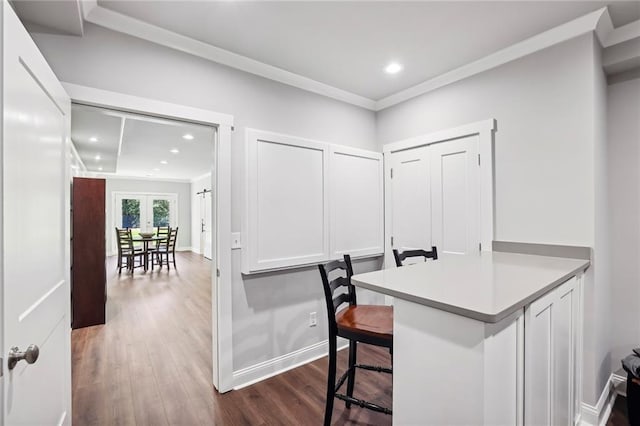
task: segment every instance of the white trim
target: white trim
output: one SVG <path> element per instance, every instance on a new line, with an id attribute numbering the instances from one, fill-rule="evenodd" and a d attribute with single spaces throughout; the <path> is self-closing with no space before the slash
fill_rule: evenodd
<path id="1" fill-rule="evenodd" d="M 168 118 L 176 118 L 216 127 L 214 143 L 215 158 L 212 162 L 212 172 L 216 173 L 215 185 L 216 195 L 216 203 L 212 213 L 215 225 L 216 235 L 214 243 L 215 262 L 212 262 L 212 381 L 215 388 L 222 393 L 232 389 L 233 377 L 232 317 L 231 307 L 232 291 L 231 235 L 231 131 L 234 119 L 232 115 L 150 99 L 68 83 L 61 83 L 72 101 L 88 105 L 98 106 L 135 113 L 140 113 Z M 220 271 L 219 278 L 216 271 Z"/>
<path id="2" fill-rule="evenodd" d="M 595 406 L 583 402 L 581 407 L 580 420 L 579 424 L 582 426 L 605 426 L 611 413 L 616 398 L 618 394 L 626 396 L 626 389 L 618 390 L 619 386 L 626 381 L 626 377 L 620 376 L 614 372 L 610 376 L 606 383 L 602 392 Z"/>
<path id="3" fill-rule="evenodd" d="M 390 176 L 391 164 L 390 158 L 392 153 L 440 142 L 461 138 L 477 134 L 479 138 L 479 151 L 481 160 L 480 173 L 480 240 L 483 251 L 491 251 L 494 238 L 495 209 L 494 202 L 495 189 L 494 180 L 494 151 L 493 142 L 497 124 L 495 119 L 487 119 L 448 129 L 383 145 L 384 160 L 385 214 L 385 266 L 390 268 L 394 265 L 391 253 L 392 248 L 390 243 L 392 230 L 391 215 L 391 207 L 388 201 L 392 189 L 392 185 Z"/>
<path id="4" fill-rule="evenodd" d="M 175 118 L 211 126 L 224 125 L 233 126 L 233 116 L 203 109 L 151 99 L 85 86 L 63 82 L 62 85 L 74 102 L 86 105 L 116 109 L 128 112 L 148 114 L 170 119 Z"/>
<path id="5" fill-rule="evenodd" d="M 212 173 L 213 172 L 209 171 L 199 176 L 189 179 L 190 184 L 191 183 L 194 183 L 199 180 L 203 179 L 207 177 L 210 177 Z"/>
<path id="6" fill-rule="evenodd" d="M 608 47 L 636 38 L 640 37 L 640 20 L 636 20 L 623 26 L 613 29 L 607 34 L 606 38 L 600 40 L 604 48 Z"/>
<path id="7" fill-rule="evenodd" d="M 595 30 L 599 21 L 603 14 L 608 14 L 608 9 L 605 7 L 536 35 L 479 59 L 414 86 L 379 100 L 376 103 L 376 111 L 379 111 L 449 84 L 456 82 L 531 54 L 549 47 Z"/>
<path id="8" fill-rule="evenodd" d="M 97 177 L 109 180 L 130 180 L 153 181 L 164 182 L 183 183 L 188 184 L 192 182 L 190 179 L 164 178 L 160 177 L 132 176 L 134 175 L 122 175 L 109 173 L 105 173 L 87 172 L 91 177 Z"/>
<path id="9" fill-rule="evenodd" d="M 238 370 L 234 372 L 234 390 L 238 390 L 277 375 L 314 361 L 328 355 L 328 340 L 324 340 L 314 344 L 275 358 Z M 338 351 L 342 350 L 348 347 L 348 343 L 338 344 Z"/>
<path id="10" fill-rule="evenodd" d="M 609 10 L 605 7 L 563 24 L 493 53 L 487 56 L 384 98 L 377 101 L 312 79 L 250 58 L 168 30 L 102 7 L 93 0 L 84 0 L 83 11 L 85 20 L 108 29 L 142 39 L 275 81 L 374 111 L 379 111 L 425 93 L 528 55 L 586 33 L 596 30 L 602 16 L 610 22 Z M 607 25 L 601 26 L 598 36 L 605 47 L 620 41 L 639 30 L 640 24 L 632 25 L 623 31 L 614 30 Z M 222 125 L 223 121 L 215 121 Z"/>
<path id="11" fill-rule="evenodd" d="M 229 51 L 139 20 L 102 7 L 98 6 L 91 10 L 85 20 L 114 31 L 126 34 L 212 61 L 256 75 L 308 91 L 372 110 L 375 109 L 376 104 L 374 100 L 349 92 L 309 78 Z"/>

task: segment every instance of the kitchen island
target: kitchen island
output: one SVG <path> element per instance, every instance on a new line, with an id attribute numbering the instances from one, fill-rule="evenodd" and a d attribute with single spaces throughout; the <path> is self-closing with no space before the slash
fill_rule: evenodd
<path id="1" fill-rule="evenodd" d="M 583 272 L 589 265 L 589 260 L 552 257 L 502 252 L 484 252 L 477 255 L 458 255 L 444 254 L 437 260 L 356 275 L 351 279 L 354 285 L 394 297 L 394 332 L 393 423 L 399 425 L 461 425 L 572 424 L 577 413 L 576 408 L 579 401 L 578 383 L 580 369 L 579 354 L 581 315 L 581 284 Z"/>

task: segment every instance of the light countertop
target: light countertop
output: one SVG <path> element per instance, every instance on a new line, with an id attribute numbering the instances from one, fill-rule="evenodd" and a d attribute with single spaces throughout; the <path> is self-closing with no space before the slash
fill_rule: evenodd
<path id="1" fill-rule="evenodd" d="M 498 322 L 518 310 L 522 308 L 588 267 L 590 262 L 585 260 L 499 252 L 483 252 L 477 255 L 454 255 L 442 254 L 437 261 L 427 261 L 401 267 L 354 275 L 351 280 L 354 285 L 398 298 L 450 312 L 488 323 Z"/>

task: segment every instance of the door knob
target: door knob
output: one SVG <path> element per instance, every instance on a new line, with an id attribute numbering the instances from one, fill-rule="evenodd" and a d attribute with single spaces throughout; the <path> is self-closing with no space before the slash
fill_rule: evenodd
<path id="1" fill-rule="evenodd" d="M 12 347 L 9 353 L 8 360 L 8 369 L 10 370 L 14 369 L 16 365 L 19 361 L 24 360 L 29 364 L 32 364 L 36 362 L 39 356 L 39 349 L 37 345 L 32 344 L 28 347 L 26 351 L 20 351 L 18 347 Z"/>

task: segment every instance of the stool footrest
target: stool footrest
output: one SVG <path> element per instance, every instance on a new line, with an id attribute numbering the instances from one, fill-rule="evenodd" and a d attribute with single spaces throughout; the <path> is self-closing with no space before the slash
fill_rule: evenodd
<path id="1" fill-rule="evenodd" d="M 357 405 L 363 408 L 369 409 L 373 411 L 380 412 L 388 415 L 392 415 L 392 410 L 386 407 L 380 406 L 376 404 L 370 402 L 355 398 L 342 394 L 336 393 L 334 397 L 347 402 Z"/>
<path id="2" fill-rule="evenodd" d="M 338 393 L 339 389 L 343 385 L 352 369 L 358 368 L 371 371 L 382 372 L 392 374 L 392 370 L 391 368 L 361 364 L 356 364 L 346 370 L 342 375 L 335 385 L 335 397 L 346 402 L 360 406 L 360 407 L 383 413 L 388 415 L 392 415 L 392 410 L 388 408 L 363 400 L 351 397 L 350 396 Z"/>

